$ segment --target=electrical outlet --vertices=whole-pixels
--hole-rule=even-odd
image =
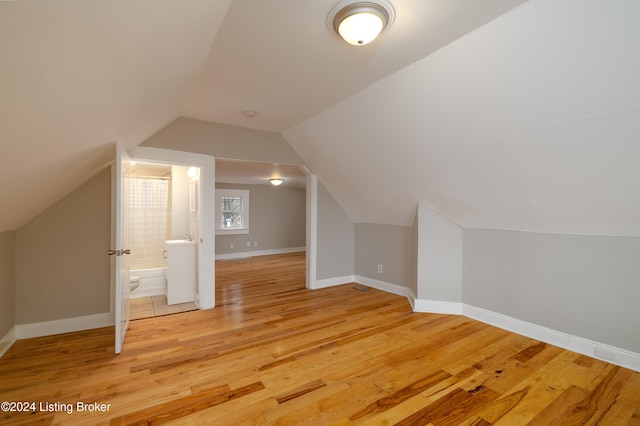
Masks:
[[[230,244],[230,249],[234,249],[235,248],[235,244],[233,243]]]
[[[377,266],[377,272],[381,274],[383,273],[383,265],[379,264]]]
[[[253,245],[254,247],[258,247],[258,242],[256,241],[254,241]]]

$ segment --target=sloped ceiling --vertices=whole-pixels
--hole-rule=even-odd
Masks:
[[[397,13],[396,23],[378,41],[358,49],[345,44],[326,29],[325,16],[337,0],[85,0],[0,1],[0,231],[15,229],[77,186],[107,161],[105,147],[114,140],[131,149],[179,116],[282,133],[355,222],[410,225],[417,203],[423,202],[462,226],[549,232],[640,236],[640,107],[640,3],[632,0],[393,0]],[[257,110],[255,119],[243,117],[242,110]]]
[[[287,131],[283,134],[354,221],[410,225],[417,202],[422,202],[464,227],[601,235],[640,236],[640,24],[640,1],[536,0],[526,4],[463,37],[435,53],[382,80]]]
[[[192,86],[181,114],[186,117],[275,132],[281,132],[351,96],[376,81],[432,53],[467,33],[526,1],[522,0],[393,0],[396,16],[395,23],[374,43],[359,47],[350,46],[327,28],[326,17],[338,0],[234,0],[214,42],[211,54],[202,73]],[[248,119],[241,114],[246,110],[258,112],[256,118]]]
[[[135,146],[177,117],[190,85],[200,72],[209,54],[212,42],[232,0],[169,1],[165,0],[33,0],[0,2],[0,201],[0,231],[15,229],[80,184],[108,161],[107,144],[117,141],[127,148]]]

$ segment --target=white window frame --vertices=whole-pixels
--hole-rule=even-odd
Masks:
[[[249,196],[250,198],[249,190],[227,189],[216,189],[216,235],[226,235],[249,234]],[[221,228],[220,226],[222,215],[222,197],[237,197],[241,198],[241,218],[242,228]]]

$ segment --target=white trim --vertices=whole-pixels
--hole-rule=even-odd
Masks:
[[[401,296],[409,297],[410,291],[407,287],[358,275],[346,275],[348,276],[333,277],[320,280],[315,280],[312,287],[309,289],[317,289],[330,287],[352,283],[360,284],[383,291]]]
[[[305,283],[306,287],[310,289],[317,288],[317,240],[318,200],[318,178],[305,167],[301,165],[301,169],[307,174],[306,197],[306,249],[307,253],[306,264],[306,272]]]
[[[409,297],[410,289],[406,287],[388,282],[382,281],[367,277],[356,275],[355,274],[354,279],[356,283],[365,285],[376,289],[394,294],[401,296]]]
[[[547,343],[572,351],[640,372],[640,354],[587,339],[565,333],[480,308],[464,304],[463,313],[467,317],[537,340]]]
[[[0,340],[0,358],[5,354],[16,341],[17,339],[15,333],[15,327],[14,327],[1,339]]]
[[[315,290],[323,288],[331,287],[341,285],[352,283],[355,283],[355,279],[353,275],[348,275],[350,276],[335,277],[319,280],[315,280],[312,287],[310,287],[311,290]]]
[[[410,298],[410,302],[414,312],[427,313],[449,314],[454,315],[463,315],[463,304],[458,302],[442,301],[433,300],[417,299],[411,293]]]
[[[238,259],[261,256],[267,255],[280,254],[292,253],[297,252],[303,252],[307,249],[304,247],[291,247],[293,248],[275,249],[266,250],[243,252],[233,253],[219,254],[215,255],[215,260],[229,260]]]
[[[216,228],[215,230],[215,234],[218,235],[244,235],[249,234],[250,230],[249,228]]]
[[[231,235],[248,234],[250,229],[250,190],[236,189],[216,189],[215,204],[216,213],[215,214],[215,231],[216,235]],[[233,198],[240,198],[240,202],[241,206],[240,213],[241,218],[240,223],[241,227],[235,228],[224,228],[219,226],[222,220],[222,197]]]
[[[22,339],[52,335],[110,326],[114,326],[114,320],[113,313],[103,313],[91,315],[43,322],[19,325],[15,325],[14,329],[16,339]]]
[[[415,312],[421,313],[425,312],[455,314],[462,306],[462,315],[499,328],[585,355],[640,372],[640,354],[623,349],[554,330],[471,305],[452,302],[422,300],[416,299],[411,291],[405,287],[360,276],[344,276],[315,281],[314,289],[347,284],[353,282],[361,284],[384,291],[407,297]],[[30,324],[17,325],[6,334],[0,341],[0,357],[7,351],[16,340],[64,333],[114,325],[113,314],[108,313]]]
[[[580,337],[572,335],[481,308],[462,303],[416,299],[411,291],[408,298],[414,312],[462,315],[493,326],[568,350],[640,372],[640,354]]]
[[[569,335],[561,332],[511,317],[506,315],[469,305],[464,304],[464,315],[470,318],[519,334],[560,347],[566,348],[569,340]]]

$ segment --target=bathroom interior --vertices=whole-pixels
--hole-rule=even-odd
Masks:
[[[197,269],[198,211],[197,186],[199,182],[199,169],[195,167],[134,162],[131,171],[130,241],[131,253],[129,259],[130,275],[131,320],[188,311],[197,309]]]

